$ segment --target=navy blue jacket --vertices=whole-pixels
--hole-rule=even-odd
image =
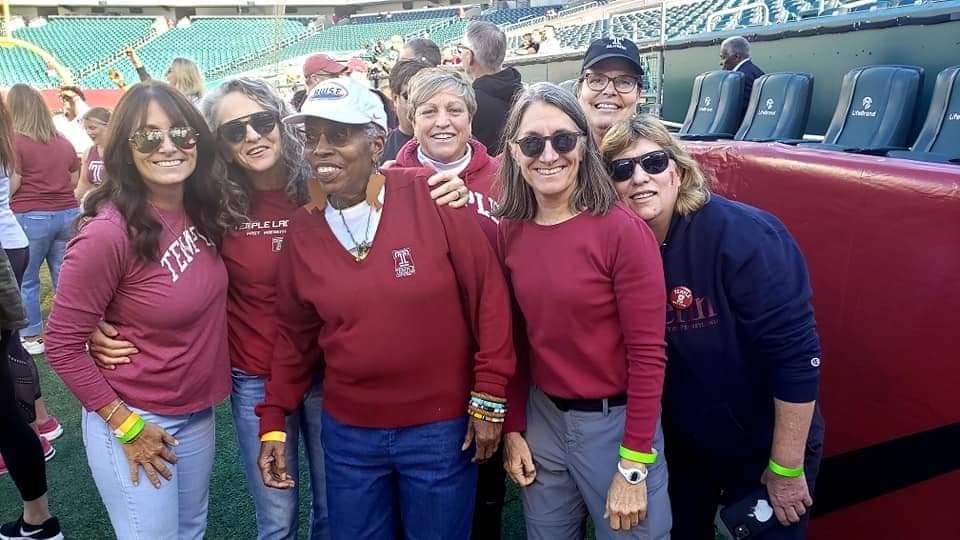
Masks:
[[[816,400],[821,351],[810,301],[812,294],[804,259],[795,240],[776,217],[758,209],[714,195],[707,205],[687,216],[675,215],[662,248],[668,298],[666,328],[668,351],[663,417],[665,428],[683,438],[679,443],[705,449],[739,446],[740,450],[770,448],[774,421],[774,397],[787,402],[802,403]]]
[[[736,70],[744,74],[743,94],[742,105],[743,113],[744,115],[748,107],[752,92],[754,81],[758,78],[764,75],[764,72],[750,60],[748,59]]]

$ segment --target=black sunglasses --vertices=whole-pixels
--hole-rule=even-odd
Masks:
[[[135,150],[141,153],[148,154],[157,150],[163,143],[164,139],[168,136],[173,144],[178,148],[182,150],[189,150],[196,147],[199,134],[192,128],[188,126],[175,126],[166,130],[155,128],[146,127],[138,129],[128,140]]]
[[[305,128],[305,143],[310,148],[315,148],[320,141],[321,136],[325,137],[327,142],[332,146],[341,147],[346,145],[350,140],[354,132],[351,125],[336,123],[331,123],[323,130]]]
[[[264,111],[250,114],[246,117],[233,120],[222,124],[218,129],[218,134],[226,141],[230,143],[235,144],[242,142],[246,137],[248,125],[253,128],[255,132],[262,136],[264,136],[272,132],[277,124],[277,118],[274,114]]]
[[[658,174],[664,172],[669,165],[671,154],[668,150],[656,150],[637,157],[612,160],[608,164],[608,170],[613,181],[616,182],[621,182],[631,179],[638,163],[647,174]]]
[[[523,155],[530,158],[536,158],[540,156],[545,149],[547,141],[550,141],[553,148],[557,153],[564,154],[571,152],[576,148],[579,138],[584,136],[584,133],[565,131],[558,131],[549,136],[533,135],[532,134],[515,141]]]

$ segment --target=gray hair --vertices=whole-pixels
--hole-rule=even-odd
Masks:
[[[593,137],[584,112],[573,95],[568,91],[552,83],[542,82],[530,86],[518,96],[509,115],[504,131],[502,162],[498,175],[498,180],[501,197],[495,215],[515,220],[531,220],[536,216],[537,204],[533,190],[523,177],[519,166],[509,146],[518,137],[522,120],[531,105],[541,103],[555,107],[572,120],[583,135],[582,158],[577,172],[576,185],[569,201],[571,211],[587,211],[595,215],[606,214],[618,200],[618,195],[609,177],[596,142]]]
[[[742,58],[746,58],[750,57],[750,44],[743,36],[734,36],[729,38],[728,38],[721,43],[721,50],[726,49],[729,54],[739,56]]]
[[[437,44],[429,38],[414,38],[405,42],[404,47],[409,49],[413,52],[414,58],[412,59],[428,63],[435,67],[442,63],[441,52]]]
[[[409,119],[413,124],[416,110],[440,92],[447,92],[460,97],[464,100],[471,119],[475,116],[478,108],[474,89],[469,81],[462,72],[447,68],[428,68],[420,71],[409,80],[408,85],[409,105],[408,112]]]
[[[305,204],[309,199],[307,182],[311,176],[309,165],[303,158],[304,140],[302,131],[296,125],[284,124],[279,120],[292,113],[290,106],[277,94],[269,84],[260,79],[241,77],[226,81],[207,94],[200,104],[200,109],[211,131],[216,135],[220,124],[217,117],[218,107],[226,95],[235,92],[240,92],[258,104],[266,111],[276,116],[280,130],[281,157],[287,180],[285,191],[289,200],[297,206]],[[233,197],[237,198],[245,212],[249,210],[249,201],[253,188],[244,170],[231,162],[227,175],[228,189]]]
[[[507,45],[505,33],[494,23],[487,21],[472,21],[468,25],[464,34],[471,48],[475,58],[483,67],[492,70],[499,70],[505,58]]]

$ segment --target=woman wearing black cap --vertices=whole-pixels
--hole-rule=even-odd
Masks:
[[[593,41],[585,55],[580,77],[575,89],[580,105],[584,110],[592,132],[598,144],[611,126],[634,116],[639,100],[643,70],[639,62],[639,51],[632,41],[622,38],[602,38]]]

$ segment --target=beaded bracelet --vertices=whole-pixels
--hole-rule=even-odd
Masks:
[[[468,405],[469,406],[485,412],[493,413],[497,413],[504,414],[508,409],[505,407],[492,407],[488,405],[484,404],[480,404],[473,400],[471,400]]]
[[[500,398],[484,393],[476,392],[471,392],[471,397],[504,405],[506,404],[507,400],[504,398]]]
[[[472,413],[483,416],[493,418],[506,418],[506,412],[491,412],[476,408],[468,405],[467,410],[468,413]]]
[[[492,423],[503,423],[505,420],[505,418],[490,417],[482,414],[477,413],[471,410],[468,410],[468,414],[472,417],[480,420]]]
[[[470,404],[479,408],[487,410],[495,411],[506,410],[507,408],[506,403],[494,402],[476,397],[471,397],[469,401]]]

